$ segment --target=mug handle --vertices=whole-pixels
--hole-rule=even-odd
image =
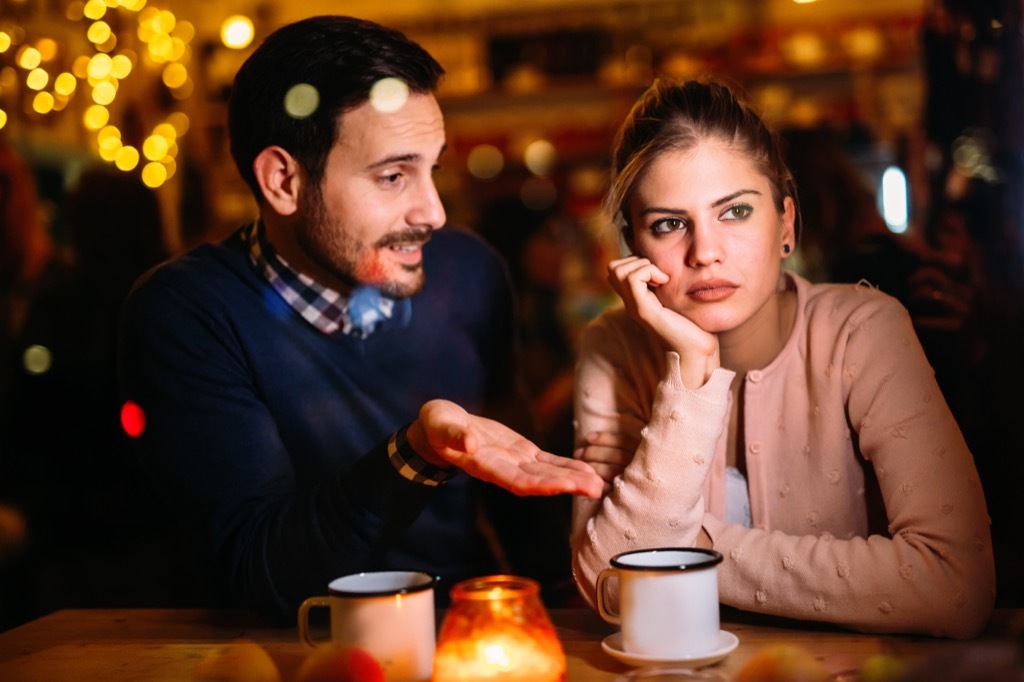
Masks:
[[[319,643],[313,639],[310,634],[308,620],[309,609],[317,607],[329,607],[330,603],[328,598],[323,596],[306,598],[301,604],[298,611],[298,628],[300,640],[312,647],[316,647]]]
[[[606,568],[601,571],[598,577],[596,584],[596,593],[598,612],[601,617],[608,622],[614,624],[621,625],[621,619],[619,614],[611,612],[607,607],[607,599],[605,595],[605,587],[607,579],[619,572],[613,568]]]

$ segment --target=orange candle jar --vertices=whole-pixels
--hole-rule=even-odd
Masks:
[[[531,579],[506,575],[497,575],[466,580],[455,585],[451,591],[452,600],[441,627],[434,662],[433,682],[479,682],[491,680],[498,682],[559,682],[565,680],[566,662],[563,648],[539,596],[539,585]]]

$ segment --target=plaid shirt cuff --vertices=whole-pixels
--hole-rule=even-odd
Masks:
[[[403,427],[388,439],[387,451],[390,462],[403,477],[414,482],[433,487],[445,483],[457,473],[456,469],[449,470],[440,468],[422,459],[412,448],[409,444],[406,437],[407,427]]]

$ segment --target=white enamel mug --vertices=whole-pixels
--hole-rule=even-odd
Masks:
[[[696,548],[653,548],[626,552],[616,555],[599,575],[596,585],[598,611],[602,618],[621,627],[622,647],[627,652],[648,657],[670,660],[706,653],[715,650],[719,640],[720,623],[717,566],[724,559],[718,551]],[[618,611],[609,610],[608,580],[616,576],[619,588]]]
[[[426,682],[431,679],[436,637],[434,594],[436,578],[426,573],[414,571],[381,571],[354,574],[336,578],[328,585],[328,596],[309,597],[300,606],[298,613],[298,627],[300,640],[311,646],[322,644],[312,638],[309,628],[309,612],[312,608],[325,607],[330,609],[331,643],[335,645],[358,646],[371,654],[381,665],[389,682]]]

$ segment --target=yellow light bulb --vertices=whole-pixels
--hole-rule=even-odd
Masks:
[[[26,75],[26,83],[27,87],[33,90],[39,91],[46,87],[49,81],[49,75],[43,68],[35,68]]]
[[[141,175],[143,181],[148,187],[155,188],[159,187],[167,180],[167,170],[160,162],[151,162],[146,164],[143,168]]]
[[[115,164],[120,170],[127,171],[133,170],[139,164],[140,156],[138,150],[132,146],[128,145],[120,148],[117,153],[114,160]]]
[[[222,24],[220,34],[222,42],[226,47],[233,49],[243,49],[251,43],[254,37],[254,26],[252,22],[248,17],[241,15],[234,15],[227,18]]]
[[[111,61],[111,75],[115,78],[120,80],[125,78],[131,73],[133,66],[132,61],[128,56],[121,54],[114,56]]]
[[[48,92],[38,92],[33,100],[33,110],[41,114],[49,113],[53,109],[54,103],[54,97]]]
[[[87,74],[89,78],[100,80],[104,79],[111,75],[113,65],[113,61],[109,55],[100,53],[93,56],[89,61],[87,69]]]
[[[146,138],[143,144],[142,150],[145,157],[151,161],[158,161],[162,159],[166,156],[169,145],[167,139],[159,135],[154,134]]]
[[[98,130],[104,127],[109,121],[109,111],[105,106],[94,104],[87,108],[83,116],[83,123],[88,130]]]
[[[26,70],[30,70],[39,66],[41,62],[41,54],[36,48],[29,46],[23,46],[19,52],[16,60],[19,66]]]
[[[93,101],[97,104],[104,105],[109,105],[114,101],[117,92],[116,87],[113,82],[107,81],[98,83],[93,89],[92,96]]]
[[[95,21],[100,19],[105,15],[107,8],[105,4],[100,0],[88,0],[83,9],[83,15],[87,18]]]
[[[162,71],[162,80],[167,87],[173,89],[180,87],[185,83],[188,78],[188,73],[186,68],[180,63],[171,63]]]
[[[70,96],[75,90],[77,86],[77,79],[70,72],[63,72],[57,76],[54,82],[54,88],[57,93],[66,96]]]

